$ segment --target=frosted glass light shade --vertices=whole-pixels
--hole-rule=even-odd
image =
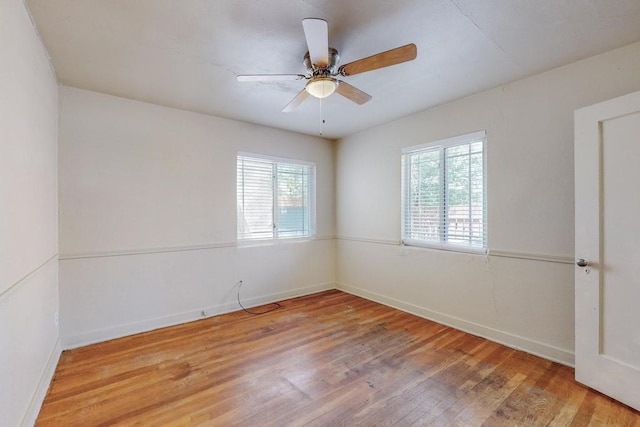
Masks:
[[[307,84],[305,88],[308,93],[313,96],[317,98],[325,98],[332,94],[336,89],[338,84],[336,80],[332,78],[326,77],[319,77],[310,80]]]

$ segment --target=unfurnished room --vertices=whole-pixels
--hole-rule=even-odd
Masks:
[[[640,249],[640,0],[0,0],[0,426],[174,425],[179,426],[371,426],[375,425],[504,426],[640,426]]]

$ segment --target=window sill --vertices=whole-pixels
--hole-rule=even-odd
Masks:
[[[486,255],[488,250],[482,247],[474,247],[451,244],[438,243],[432,242],[428,242],[419,240],[411,239],[402,239],[402,245],[407,246],[419,247],[422,248],[455,252],[472,254],[481,255]]]
[[[237,247],[241,248],[248,247],[271,246],[283,244],[296,243],[300,243],[309,242],[317,240],[317,235],[312,236],[298,237],[287,238],[271,239],[237,240]]]

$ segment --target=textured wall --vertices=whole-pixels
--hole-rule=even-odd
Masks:
[[[0,4],[0,94],[0,217],[0,425],[13,426],[32,423],[43,398],[59,354],[58,333],[55,317],[58,307],[58,258],[57,165],[58,87],[44,50],[22,0],[2,0]]]
[[[571,364],[573,360],[574,327],[573,258],[574,223],[573,190],[573,111],[578,108],[640,89],[640,44],[635,44],[407,117],[340,140],[337,147],[337,235],[337,282],[340,287],[503,342]],[[399,246],[400,236],[400,156],[402,148],[481,130],[487,130],[488,257]]]
[[[62,109],[60,138],[61,282],[62,335],[69,346],[80,344],[198,318],[203,309],[210,314],[238,309],[235,284],[243,279],[243,300],[257,303],[334,287],[334,239],[334,204],[333,143],[327,140],[65,87],[61,89]],[[240,151],[316,162],[318,240],[236,248],[236,155]]]

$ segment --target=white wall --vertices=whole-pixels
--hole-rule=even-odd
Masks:
[[[343,139],[337,144],[337,281],[340,288],[569,364],[573,363],[574,332],[573,251],[573,111],[578,108],[640,89],[640,44],[635,44],[398,120]],[[400,158],[401,148],[480,130],[487,130],[488,244],[491,254],[487,257],[414,248],[400,246]]]
[[[43,47],[22,0],[1,0],[0,5],[0,182],[0,426],[11,426],[33,423],[45,394],[60,352],[55,314],[58,310],[57,209],[57,136],[58,113],[56,80]]]
[[[61,332],[66,346],[74,346],[199,318],[203,309],[210,315],[239,308],[236,301],[236,283],[243,279],[242,300],[251,305],[335,287],[334,235],[335,220],[333,143],[325,140],[72,88],[62,87],[61,91],[62,107],[59,149],[60,187],[60,266]],[[317,165],[317,224],[319,239],[314,241],[236,248],[236,156],[239,151],[312,161]]]

